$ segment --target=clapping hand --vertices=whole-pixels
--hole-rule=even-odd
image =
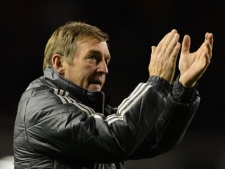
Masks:
[[[183,86],[189,88],[194,86],[209,66],[211,57],[212,57],[213,39],[213,34],[207,32],[205,35],[205,39],[204,41],[197,51],[190,53],[190,51],[191,39],[189,35],[185,35],[183,39],[181,50],[181,53],[179,61],[179,65],[180,77],[179,81],[181,82]]]

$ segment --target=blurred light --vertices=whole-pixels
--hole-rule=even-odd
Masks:
[[[6,156],[0,159],[0,169],[14,169],[14,164],[13,166],[14,158],[13,156]]]

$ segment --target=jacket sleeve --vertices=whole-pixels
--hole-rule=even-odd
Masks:
[[[172,85],[173,86],[172,91],[168,96],[167,105],[163,112],[159,117],[153,128],[145,139],[142,143],[131,155],[128,159],[139,159],[153,157],[169,151],[173,149],[181,142],[190,123],[200,103],[200,98],[199,94],[197,90],[197,84],[195,87],[188,89],[183,87],[181,83],[179,82],[177,78]]]
[[[110,115],[105,118],[94,110],[65,96],[64,99],[55,95],[50,89],[37,89],[27,92],[21,101],[19,107],[19,111],[25,112],[24,118],[25,131],[28,143],[33,150],[39,153],[56,158],[65,158],[68,160],[80,160],[100,162],[105,163],[109,162],[122,161],[128,158],[131,153],[140,145],[153,128],[158,128],[155,123],[164,112],[168,104],[167,102],[172,99],[168,96],[170,89],[170,85],[161,79],[156,80],[157,85],[153,86],[149,83],[140,83],[130,95],[116,108],[111,110],[114,114]]]

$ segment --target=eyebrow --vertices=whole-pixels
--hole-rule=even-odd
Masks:
[[[93,49],[87,52],[89,53],[87,54],[92,53],[96,54],[101,55],[101,52],[98,50]],[[104,55],[106,59],[110,60],[111,58],[111,56],[109,55]]]

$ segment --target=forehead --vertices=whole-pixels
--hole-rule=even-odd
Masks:
[[[81,52],[88,53],[94,51],[92,52],[97,52],[103,55],[110,57],[110,55],[107,42],[103,41],[100,41],[96,39],[92,38],[87,38],[82,40],[81,40],[77,42],[78,50],[79,48],[79,53]]]

